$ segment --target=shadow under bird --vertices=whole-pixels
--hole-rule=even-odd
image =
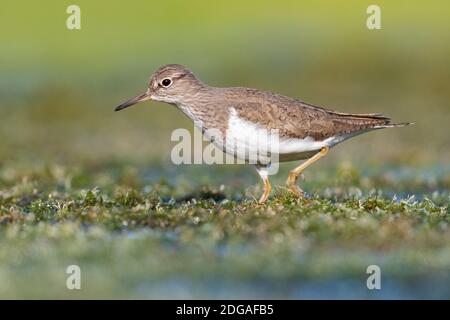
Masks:
[[[203,134],[210,129],[219,130],[225,141],[229,141],[229,136],[233,136],[235,142],[246,144],[243,148],[236,144],[229,148],[209,137],[219,148],[235,157],[248,160],[248,152],[239,152],[248,147],[248,141],[260,141],[261,133],[276,129],[279,138],[278,147],[278,162],[308,159],[303,163],[291,171],[286,181],[287,188],[300,198],[304,193],[296,184],[298,178],[306,168],[327,154],[330,148],[354,136],[373,130],[404,126],[411,123],[393,123],[391,119],[381,114],[354,114],[337,112],[309,104],[296,99],[270,92],[240,87],[222,88],[210,86],[202,82],[186,67],[176,64],[168,64],[155,71],[149,81],[147,91],[117,106],[114,111],[119,111],[142,101],[151,100],[159,101],[175,105],[197,125],[201,126]],[[263,203],[268,199],[271,189],[269,178],[269,163],[256,163],[255,167],[264,183],[264,191],[259,201]],[[260,148],[255,144],[256,151]]]

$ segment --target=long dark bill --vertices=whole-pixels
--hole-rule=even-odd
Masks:
[[[151,97],[149,93],[147,92],[144,93],[139,95],[126,101],[115,108],[114,111],[119,111],[126,108],[138,103],[141,102],[151,99]]]

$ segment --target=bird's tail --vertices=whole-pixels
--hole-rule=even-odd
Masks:
[[[383,128],[394,128],[403,127],[409,125],[413,125],[416,123],[412,122],[408,122],[396,123],[389,122],[389,123],[382,125],[373,127],[376,128],[378,127]]]
[[[407,122],[397,123],[392,122],[391,118],[379,113],[363,114],[353,114],[349,113],[333,112],[332,115],[335,126],[339,127],[342,132],[367,131],[378,129],[386,128],[390,128],[401,127],[409,125],[414,123]]]

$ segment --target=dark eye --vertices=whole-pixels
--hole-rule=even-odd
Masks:
[[[164,87],[166,87],[170,86],[172,82],[171,79],[167,78],[165,79],[163,79],[161,83]]]

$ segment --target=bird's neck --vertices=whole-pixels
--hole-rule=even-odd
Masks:
[[[194,122],[200,123],[204,126],[206,126],[206,118],[211,114],[210,109],[214,107],[214,88],[203,85],[203,87],[196,90],[193,90],[189,93],[185,95],[181,101],[177,101],[176,106]]]

